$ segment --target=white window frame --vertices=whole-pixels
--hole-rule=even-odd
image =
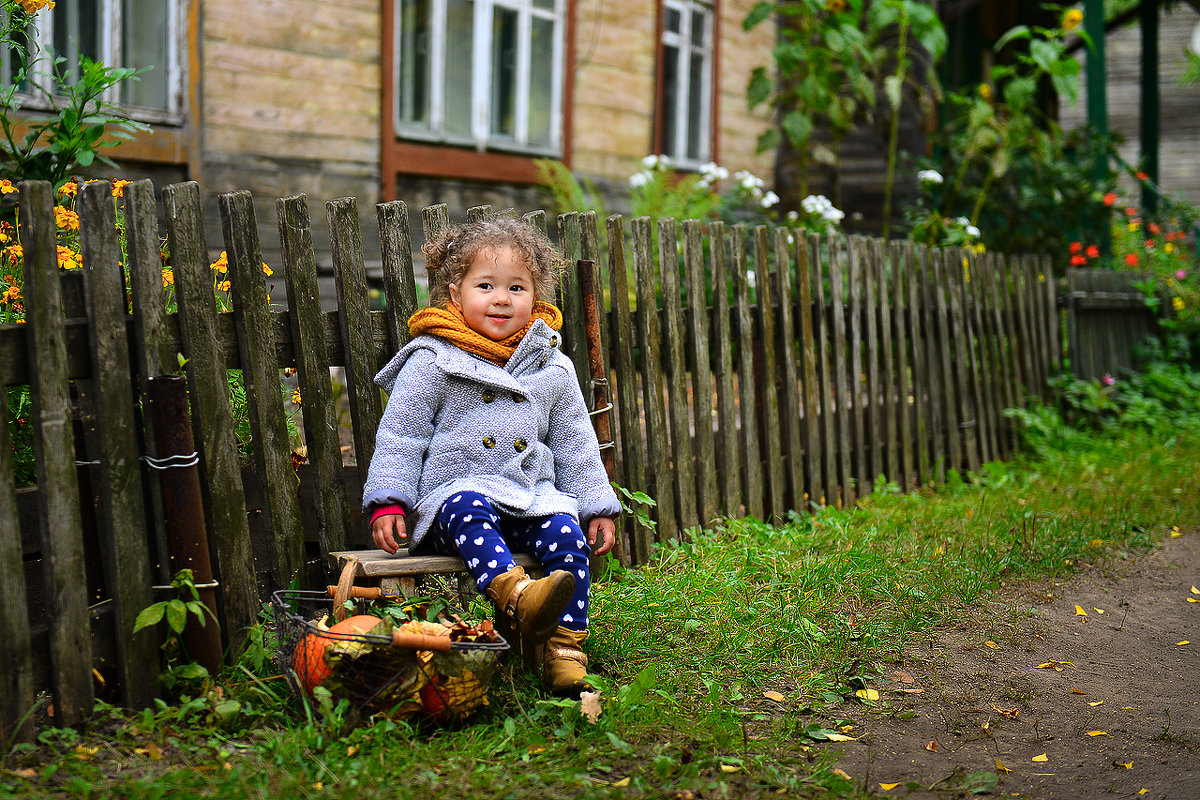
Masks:
[[[432,25],[427,33],[429,57],[428,72],[429,124],[411,123],[402,118],[402,76],[403,2],[396,0],[394,7],[393,121],[398,136],[407,139],[472,146],[481,151],[492,149],[542,155],[559,155],[562,149],[562,100],[564,76],[564,0],[554,0],[552,9],[537,8],[532,0],[473,0],[472,23],[471,130],[468,136],[445,132],[444,127],[445,105],[444,91],[447,50],[453,55],[454,47],[446,42],[446,0],[430,0]],[[515,132],[512,137],[495,134],[491,131],[492,83],[491,65],[493,52],[492,23],[496,9],[516,11],[518,23]],[[550,104],[550,141],[548,145],[529,143],[529,126],[532,22],[536,17],[553,22],[553,71]]]
[[[676,49],[676,73],[679,83],[674,109],[666,106],[666,96],[661,97],[663,124],[673,123],[675,136],[675,152],[663,152],[679,166],[695,168],[711,160],[712,146],[712,120],[714,8],[712,4],[695,0],[663,0],[662,55],[665,62],[668,46]],[[699,153],[697,157],[689,157],[686,153],[689,136],[689,110],[694,102],[698,102],[700,110]],[[702,86],[692,86],[689,59],[694,52],[702,57]],[[701,46],[692,44],[692,20],[695,12],[701,12],[705,29]],[[668,9],[680,14],[680,31],[674,32],[667,30],[666,17]]]
[[[111,87],[103,96],[104,100],[121,107],[130,118],[144,122],[177,125],[183,122],[185,108],[184,95],[185,82],[183,56],[185,49],[186,8],[183,0],[166,0],[168,25],[167,54],[168,64],[153,64],[154,70],[167,70],[167,108],[155,108],[121,103],[121,85]],[[97,33],[99,61],[111,66],[122,66],[123,48],[123,19],[124,5],[122,0],[98,0],[97,18],[101,21]],[[33,76],[48,85],[53,80],[49,68],[50,54],[54,39],[54,20],[52,11],[48,7],[34,17],[33,37],[40,59],[35,66]],[[50,105],[42,93],[17,93],[24,107],[32,110],[49,109]],[[10,78],[7,61],[3,69],[5,84]]]

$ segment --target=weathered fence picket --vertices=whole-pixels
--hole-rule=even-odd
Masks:
[[[327,203],[338,310],[321,309],[309,208],[303,195],[276,202],[287,310],[270,306],[249,194],[240,191],[219,198],[233,313],[218,313],[197,185],[167,186],[162,198],[171,263],[164,273],[151,186],[143,181],[126,187],[123,202],[131,305],[127,308],[109,186],[89,183],[79,195],[86,281],[58,279],[49,186],[22,184],[21,208],[28,322],[0,329],[0,384],[31,387],[38,487],[15,491],[8,427],[0,431],[0,630],[7,637],[0,733],[29,735],[23,720],[37,691],[52,690],[57,721],[75,723],[91,708],[93,663],[115,676],[124,703],[143,706],[152,698],[156,665],[152,632],[131,636],[132,620],[152,599],[151,584],[169,578],[161,503],[139,466],[142,453],[154,456],[154,431],[137,407],[151,376],[178,371],[183,355],[200,461],[204,517],[217,576],[222,629],[235,650],[256,618],[262,593],[293,580],[309,581],[327,553],[366,543],[358,506],[383,402],[372,376],[408,338],[407,320],[418,304],[408,209],[401,201],[378,206],[385,308],[372,311],[356,202],[349,197]],[[781,518],[810,504],[849,505],[881,478],[911,490],[1012,453],[1016,432],[1003,410],[1046,396],[1046,381],[1061,365],[1059,304],[1048,259],[953,251],[701,221],[633,219],[630,242],[621,216],[606,219],[604,253],[594,213],[562,215],[549,224],[542,211],[524,217],[542,231],[551,227],[567,257],[592,259],[609,301],[600,300],[621,485],[653,496],[657,529],[623,524],[621,547],[632,563],[646,563],[655,544],[725,514]],[[1133,343],[1153,330],[1153,319],[1127,277],[1068,273],[1069,344],[1074,368],[1094,377],[1121,369]],[[565,350],[587,367],[576,279],[563,284]],[[293,454],[284,416],[280,371],[295,369],[300,390],[303,450]],[[330,369],[344,368],[355,463],[345,465]],[[248,457],[238,455],[229,380],[240,379],[253,442]],[[87,466],[76,469],[71,396],[96,416],[86,430]],[[420,213],[426,241],[450,225],[449,208],[439,204]],[[29,591],[46,610],[46,632],[29,633]],[[80,497],[80,479],[98,488],[97,514]],[[164,285],[172,280],[179,311],[168,315]],[[483,205],[466,212],[471,219],[492,219],[498,213]],[[82,535],[83,519],[93,520],[96,534]]]

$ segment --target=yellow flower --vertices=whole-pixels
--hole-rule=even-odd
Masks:
[[[1164,244],[1164,251],[1168,254],[1172,254],[1175,250],[1175,246],[1173,242],[1168,242]]]
[[[80,255],[67,247],[60,245],[57,247],[58,263],[59,268],[70,270],[77,269],[81,267]]]
[[[845,0],[827,0],[826,5],[827,10],[832,13],[838,13],[845,10],[846,6]]]
[[[76,212],[63,206],[54,206],[55,223],[57,228],[67,232],[75,232],[79,230],[79,218]]]
[[[212,262],[211,267],[212,270],[219,273],[226,273],[228,270],[228,259],[227,252],[223,250],[220,254],[217,259]]]
[[[13,285],[0,294],[0,303],[6,303],[11,304],[21,298],[21,289],[19,286]]]
[[[27,14],[32,15],[44,8],[54,9],[55,5],[54,0],[16,0]]]
[[[1061,25],[1064,30],[1073,30],[1079,26],[1083,20],[1083,11],[1073,8],[1067,10],[1063,15]]]
[[[130,181],[121,179],[117,179],[112,182],[112,195],[115,197],[122,197],[124,187],[128,185]]]
[[[19,244],[13,244],[3,250],[3,255],[11,264],[15,266],[23,260],[23,247]]]
[[[986,82],[979,85],[979,96],[985,101],[990,102],[992,98],[992,91],[990,87]]]
[[[301,405],[301,394],[299,389],[295,389],[292,394],[292,402],[297,405]]]
[[[1180,312],[1184,310],[1185,304],[1183,299],[1178,296],[1172,297],[1172,305],[1175,311]]]
[[[173,272],[170,268],[161,270],[163,285],[163,287],[166,288],[174,285],[174,277]]]
[[[78,189],[78,183],[73,180],[67,182],[59,188],[57,193],[69,196],[76,196]]]
[[[231,288],[231,282],[228,280],[218,283],[217,287],[220,291],[229,292]]]
[[[1138,231],[1139,227],[1140,227],[1138,222],[1130,222],[1127,227],[1129,232],[1134,232]]]
[[[0,180],[0,193],[5,195],[19,192],[19,190],[9,179]]]
[[[267,276],[273,276],[273,270],[264,262],[262,265],[263,273]]]

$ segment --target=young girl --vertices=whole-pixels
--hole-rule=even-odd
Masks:
[[[619,503],[602,466],[597,442],[571,361],[558,350],[562,313],[543,298],[552,298],[565,265],[548,241],[523,221],[501,220],[454,228],[425,246],[431,303],[408,320],[413,339],[377,374],[376,381],[389,395],[363,495],[375,545],[392,554],[407,537],[412,552],[460,555],[482,591],[510,618],[526,649],[545,643],[542,680],[553,693],[570,695],[586,689],[587,658],[580,649],[588,631],[589,553],[603,554],[612,548]],[[530,553],[544,566],[546,577],[533,582],[513,560],[512,549]]]

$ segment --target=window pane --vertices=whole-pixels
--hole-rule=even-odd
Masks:
[[[447,0],[446,38],[443,57],[445,61],[445,80],[443,90],[444,113],[443,128],[446,133],[465,137],[471,135],[471,94],[473,63],[473,3],[469,0]]]
[[[686,158],[699,161],[704,155],[701,151],[702,131],[706,121],[703,117],[704,111],[703,106],[704,88],[707,82],[705,72],[706,60],[701,53],[692,52],[690,59],[690,78],[689,82],[690,94],[690,100],[687,111],[688,122]]]
[[[667,32],[678,33],[680,29],[682,17],[680,11],[676,9],[668,7],[665,13],[665,28]]]
[[[533,0],[533,8],[548,11],[555,11],[556,0]]]
[[[400,8],[400,38],[397,56],[399,103],[399,118],[403,123],[430,125],[430,71],[429,32],[431,24],[429,0],[402,0]]]
[[[529,113],[528,126],[529,144],[537,146],[549,146],[552,142],[553,125],[552,112],[553,106],[554,32],[555,26],[553,20],[534,18],[532,25],[531,48]]]
[[[148,71],[141,73],[136,80],[125,82],[122,86],[122,102],[140,106],[163,109],[169,108],[169,20],[167,0],[123,0],[122,23],[123,47],[122,66],[135,68],[152,67]]]
[[[697,47],[706,47],[706,19],[708,15],[704,10],[698,9],[693,9],[691,16],[691,43]]]
[[[515,136],[516,126],[518,21],[516,11],[496,7],[493,20],[491,108],[491,132],[496,135],[510,137]]]
[[[63,0],[56,4],[52,12],[54,29],[52,43],[55,54],[67,58],[63,68],[67,74],[67,79],[74,84],[78,79],[79,54],[94,60],[102,60],[98,48],[97,0]]]
[[[680,99],[680,93],[678,63],[679,49],[669,45],[663,47],[663,88],[662,121],[663,128],[662,141],[662,153],[675,156],[678,141],[677,120],[676,114]]]

